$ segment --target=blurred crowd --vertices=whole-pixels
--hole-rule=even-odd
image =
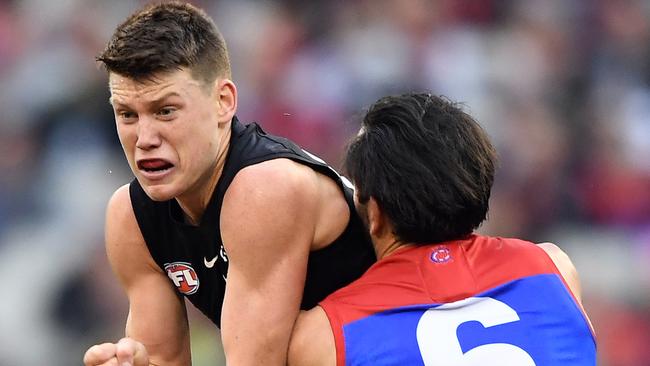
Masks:
[[[364,109],[381,95],[426,90],[460,102],[485,127],[497,146],[500,162],[488,220],[480,230],[486,234],[555,242],[571,255],[582,277],[585,307],[591,316],[599,343],[599,366],[650,366],[650,192],[650,2],[641,0],[299,0],[193,1],[212,15],[227,40],[240,99],[238,117],[244,121],[258,121],[267,131],[289,137],[338,168],[346,141],[355,132]],[[0,0],[0,277],[4,280],[0,306],[0,365],[79,365],[84,349],[99,340],[118,339],[123,333],[127,301],[110,273],[103,249],[104,207],[113,190],[132,179],[116,135],[105,73],[93,62],[118,24],[144,1],[61,0]],[[212,365],[220,356],[218,333],[203,317],[192,312],[194,365]]]

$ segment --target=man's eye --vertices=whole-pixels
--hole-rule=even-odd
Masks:
[[[118,114],[121,119],[125,119],[129,120],[137,117],[137,115],[135,113],[126,111],[122,111],[118,113]]]
[[[159,110],[158,115],[165,117],[168,117],[173,115],[176,110],[175,108],[171,107],[166,107]]]

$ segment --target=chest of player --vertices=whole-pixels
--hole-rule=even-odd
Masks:
[[[180,227],[172,225],[162,228],[160,238],[164,238],[157,250],[156,260],[178,292],[187,298],[196,307],[216,324],[220,324],[221,311],[228,270],[228,258],[218,234],[212,230],[205,230],[205,228],[184,226]]]

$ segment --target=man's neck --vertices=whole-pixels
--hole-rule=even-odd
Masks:
[[[228,126],[228,130],[224,133],[220,143],[221,147],[217,156],[216,163],[212,168],[205,172],[203,177],[198,181],[196,186],[191,188],[182,195],[176,198],[176,200],[181,208],[186,222],[192,225],[199,225],[202,217],[210,201],[225,165],[227,154],[230,144],[231,129]]]
[[[391,236],[384,239],[372,238],[375,251],[378,260],[385,258],[393,254],[397,251],[401,249],[411,247],[415,244],[405,243],[403,242],[393,236]]]

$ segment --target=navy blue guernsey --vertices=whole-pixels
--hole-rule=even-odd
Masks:
[[[159,202],[150,199],[135,178],[131,183],[129,190],[135,216],[149,251],[154,260],[167,275],[178,291],[185,296],[204,314],[220,327],[222,305],[227,281],[228,259],[220,233],[220,212],[225,193],[237,173],[245,167],[272,159],[287,158],[310,167],[334,180],[343,191],[351,214],[347,227],[336,240],[324,248],[310,253],[308,261],[307,274],[301,309],[310,309],[331,293],[358,278],[376,260],[373,248],[362,223],[354,210],[353,189],[336,172],[320,159],[305,151],[287,139],[267,134],[255,123],[244,125],[233,117],[230,146],[223,171],[199,225],[195,226],[185,223],[181,209],[175,199]]]

